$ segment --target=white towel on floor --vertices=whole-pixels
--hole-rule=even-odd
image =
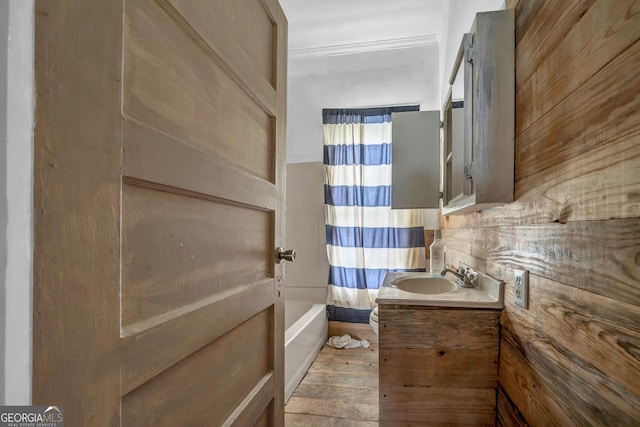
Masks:
[[[364,339],[360,340],[354,339],[348,334],[340,336],[333,336],[328,339],[327,345],[336,348],[345,348],[347,349],[361,347],[368,348],[369,344],[368,340]]]

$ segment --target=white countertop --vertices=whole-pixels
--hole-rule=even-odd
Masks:
[[[428,273],[422,273],[410,272],[406,273],[392,272],[387,272],[379,290],[378,296],[376,300],[377,304],[392,304],[460,308],[473,308],[504,309],[504,283],[478,272],[478,284],[472,288],[464,288],[456,285],[454,290],[445,293],[435,294],[424,294],[409,292],[400,289],[392,283],[396,279],[404,277],[437,277],[442,278],[442,276],[433,276]],[[446,279],[452,281],[447,274]]]

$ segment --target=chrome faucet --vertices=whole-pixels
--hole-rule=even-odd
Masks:
[[[461,287],[467,288],[471,288],[475,286],[474,281],[475,277],[468,274],[461,273],[445,268],[439,274],[444,277],[448,271],[457,277],[457,279],[455,283]]]

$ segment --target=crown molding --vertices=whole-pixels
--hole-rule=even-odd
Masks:
[[[292,60],[313,57],[341,55],[395,49],[415,47],[437,44],[438,40],[436,35],[420,36],[383,40],[335,45],[292,50],[288,51],[288,58]]]

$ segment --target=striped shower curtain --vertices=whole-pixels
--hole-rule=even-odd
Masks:
[[[330,268],[327,307],[330,320],[361,323],[367,323],[381,283],[387,271],[425,271],[425,256],[422,210],[391,210],[391,112],[417,111],[417,106],[390,108],[323,110],[325,185],[326,240]]]

